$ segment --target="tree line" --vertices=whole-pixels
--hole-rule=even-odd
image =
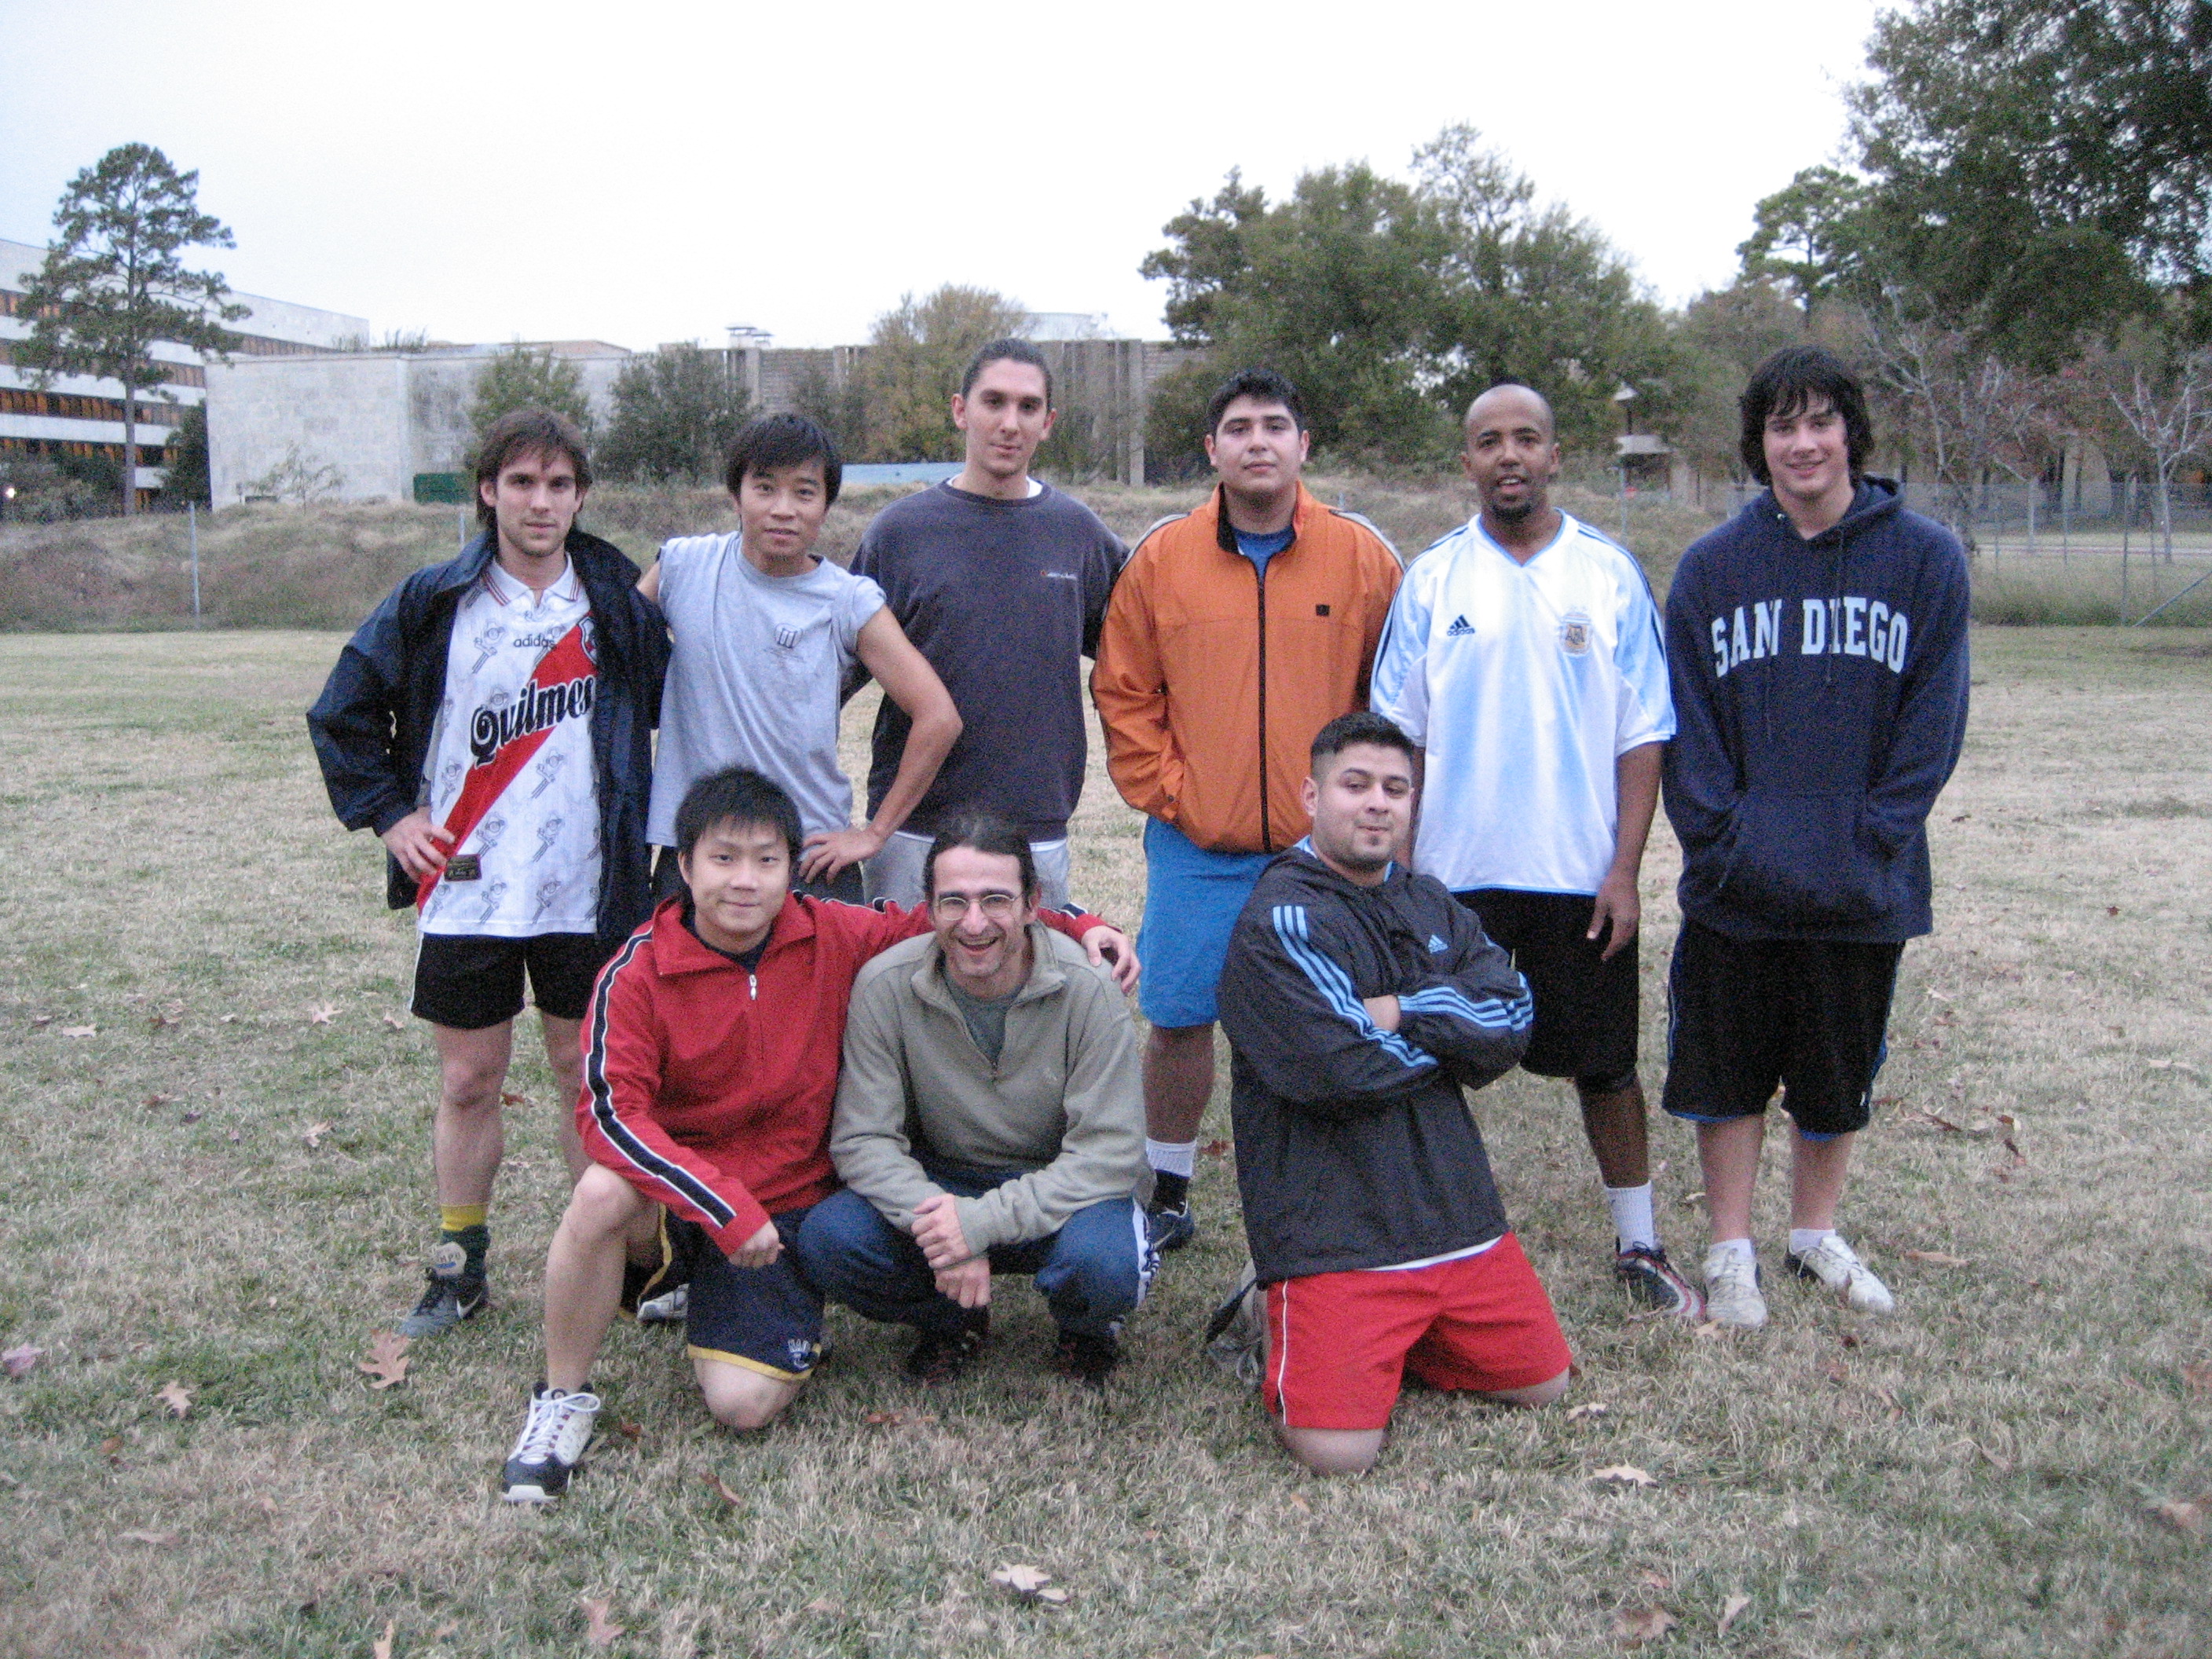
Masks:
[[[1339,465],[1425,471],[1450,465],[1460,410],[1486,385],[1518,379],[1552,398],[1565,444],[1590,462],[1610,456],[1626,416],[1710,475],[1741,477],[1734,397],[1753,364],[1777,346],[1813,337],[1855,361],[1885,404],[1886,462],[1935,487],[1948,515],[1971,542],[1977,490],[1996,476],[2039,485],[2085,440],[2136,478],[2169,537],[2172,489],[2187,465],[2212,454],[2212,0],[2060,0],[2030,9],[1992,0],[1917,0],[1878,17],[1840,154],[1758,204],[1734,282],[1669,309],[1598,230],[1538,189],[1471,125],[1453,125],[1415,151],[1402,178],[1358,161],[1310,169],[1276,199],[1236,172],[1170,220],[1139,269],[1165,286],[1168,330],[1194,358],[1155,383],[1146,418],[1147,456],[1161,470],[1196,469],[1205,398],[1227,367],[1267,362],[1305,392],[1317,447]],[[56,214],[56,240],[24,303],[33,327],[14,359],[34,375],[99,374],[124,382],[127,424],[160,386],[149,347],[160,338],[222,356],[237,308],[219,275],[185,270],[180,248],[233,246],[229,230],[197,207],[196,179],[148,145],[126,145],[74,179]],[[852,374],[804,373],[795,398],[856,459],[955,459],[945,400],[976,346],[1024,327],[1024,307],[990,289],[948,285],[880,314]],[[708,482],[749,406],[729,354],[678,345],[635,356],[617,376],[597,450],[605,476],[649,482]],[[479,427],[520,402],[544,403],[595,424],[574,366],[520,344],[487,362],[472,410]],[[1096,464],[1070,424],[1042,464],[1074,475]],[[179,448],[188,476],[205,439],[188,428]]]

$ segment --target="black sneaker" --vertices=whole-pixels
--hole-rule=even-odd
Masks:
[[[951,1331],[923,1331],[904,1363],[905,1374],[918,1382],[933,1384],[953,1380],[967,1370],[980,1353],[988,1336],[989,1322],[988,1308],[964,1311],[961,1326]]]
[[[1164,1254],[1180,1249],[1192,1241],[1198,1229],[1187,1196],[1182,1202],[1171,1206],[1155,1206],[1146,1211],[1149,1241],[1154,1251]]]
[[[439,1334],[472,1317],[489,1304],[487,1276],[480,1270],[473,1274],[466,1271],[466,1256],[459,1244],[441,1244],[434,1253],[424,1291],[412,1312],[398,1323],[398,1334],[411,1339]]]
[[[592,1438],[600,1401],[591,1393],[551,1390],[542,1385],[533,1391],[526,1424],[503,1468],[503,1497],[509,1503],[549,1503],[562,1496]]]
[[[1650,1311],[1696,1323],[1705,1319],[1705,1303],[1703,1294],[1668,1261],[1662,1247],[1638,1245],[1617,1252],[1613,1263],[1616,1279],[1631,1297]]]
[[[1121,1357],[1118,1341],[1111,1333],[1082,1333],[1062,1330],[1055,1348],[1055,1364],[1061,1372],[1091,1388],[1100,1388],[1119,1364]]]

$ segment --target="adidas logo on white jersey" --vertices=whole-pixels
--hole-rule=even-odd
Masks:
[[[1446,637],[1455,637],[1473,635],[1475,630],[1462,614],[1456,617],[1445,631]]]

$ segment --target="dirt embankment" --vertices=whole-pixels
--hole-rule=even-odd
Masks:
[[[238,628],[349,629],[408,572],[451,555],[472,527],[456,507],[368,503],[240,506],[200,515],[198,528],[202,625]],[[0,629],[17,630],[155,629],[191,626],[191,530],[182,515],[163,514],[39,526],[0,526]],[[735,527],[728,498],[717,489],[608,488],[593,493],[582,521],[646,564],[666,537]],[[1471,506],[1464,487],[1323,476],[1308,480],[1319,498],[1368,516],[1409,558],[1465,518]],[[1712,522],[1694,509],[1654,502],[1632,507],[1628,539],[1661,592],[1683,548]],[[1192,506],[1202,489],[1094,484],[1074,489],[1124,539],[1133,542],[1155,520]],[[854,490],[832,509],[823,550],[841,562],[849,559],[868,520],[904,489]],[[1559,493],[1563,507],[1617,534],[1618,504],[1571,487]]]

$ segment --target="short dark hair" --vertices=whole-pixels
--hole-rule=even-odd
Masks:
[[[936,860],[945,852],[965,848],[991,855],[1012,856],[1018,862],[1023,898],[1033,902],[1039,891],[1030,843],[1019,827],[1004,815],[985,809],[964,811],[947,820],[933,840],[925,861],[924,893],[933,902],[935,896],[934,875]]]
[[[779,784],[752,769],[732,766],[704,775],[694,781],[686,792],[677,811],[675,824],[678,853],[688,859],[706,831],[725,823],[769,827],[781,832],[794,865],[801,853],[802,834],[798,811],[789,794]]]
[[[1053,407],[1053,384],[1051,369],[1042,352],[1030,341],[1016,337],[1005,337],[992,342],[981,348],[970,361],[963,374],[959,390],[963,398],[969,396],[984,368],[994,362],[1009,361],[1036,368],[1043,376],[1047,409]]]
[[[842,459],[833,438],[817,422],[797,413],[778,413],[762,416],[748,422],[733,440],[726,458],[725,483],[732,496],[739,493],[747,471],[766,473],[817,459],[822,464],[827,504],[835,504],[842,486]]]
[[[1305,431],[1307,423],[1302,400],[1292,383],[1278,372],[1262,366],[1241,370],[1222,384],[1211,398],[1207,410],[1206,432],[1209,436],[1218,431],[1222,416],[1230,404],[1239,398],[1249,398],[1260,402],[1280,404],[1288,410],[1300,432]]]
[[[1310,769],[1317,776],[1323,763],[1352,746],[1364,744],[1391,748],[1402,752],[1412,763],[1417,752],[1413,741],[1396,723],[1381,714],[1364,710],[1357,710],[1338,716],[1323,726],[1314,738],[1310,751]]]
[[[540,407],[513,410],[495,421],[479,442],[475,470],[477,514],[480,528],[489,531],[495,522],[493,508],[483,498],[483,485],[495,484],[507,465],[519,456],[536,453],[566,458],[574,468],[579,495],[588,490],[593,480],[583,436],[573,422],[555,411]]]
[[[1748,470],[1762,486],[1772,483],[1764,453],[1765,428],[1771,418],[1795,416],[1816,401],[1826,401],[1843,418],[1845,426],[1850,472],[1854,482],[1860,477],[1874,445],[1874,433],[1864,393],[1858,380],[1835,354],[1820,346],[1802,345],[1782,349],[1767,357],[1753,373],[1739,402],[1741,419],[1740,454]]]

